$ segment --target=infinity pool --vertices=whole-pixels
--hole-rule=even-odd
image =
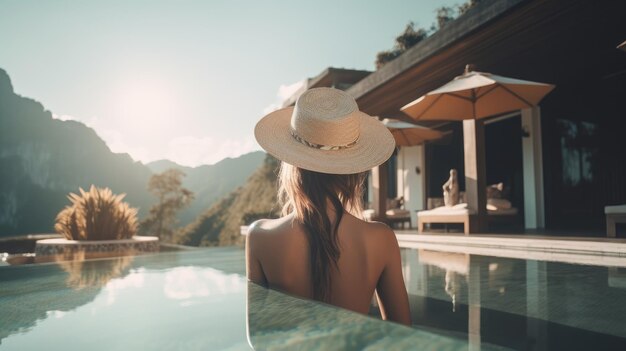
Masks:
[[[252,345],[259,350],[341,350],[346,349],[371,350],[564,349],[626,349],[626,272],[624,268],[593,266],[502,258],[416,249],[403,249],[403,264],[415,328],[405,327],[318,303],[299,299],[247,283],[244,277],[244,259],[242,249],[219,248],[171,252],[148,256],[124,257],[91,261],[0,267],[0,350],[56,349],[123,350],[135,349],[246,350]]]
[[[171,252],[148,256],[124,257],[91,261],[0,267],[0,310],[2,314],[0,325],[0,350],[57,349],[70,350],[249,350],[251,343],[255,348],[276,350],[411,349],[415,345],[432,350],[458,350],[468,348],[464,340],[427,331],[417,330],[317,303],[295,298],[248,283],[244,277],[243,249],[206,249],[200,250]]]

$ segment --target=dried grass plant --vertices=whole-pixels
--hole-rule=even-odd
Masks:
[[[126,194],[115,195],[109,188],[97,188],[93,184],[88,192],[79,187],[80,194],[69,193],[68,197],[72,204],[66,207],[58,214],[56,219],[55,230],[69,240],[104,240],[129,239],[137,233],[137,209],[130,207],[128,203],[122,201]]]

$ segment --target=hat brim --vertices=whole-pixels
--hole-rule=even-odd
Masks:
[[[323,150],[305,145],[296,140],[291,134],[290,125],[293,107],[287,107],[270,113],[261,119],[255,127],[255,137],[260,146],[273,156],[280,160],[297,167],[318,172],[332,174],[351,174],[364,172],[385,162],[392,154],[395,148],[395,141],[391,133],[379,120],[359,111],[360,123],[360,132],[358,141],[355,145],[339,150]]]

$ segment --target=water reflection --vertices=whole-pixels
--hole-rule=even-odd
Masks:
[[[124,276],[128,272],[128,268],[132,261],[133,257],[121,257],[109,260],[85,261],[76,256],[73,261],[61,261],[53,265],[12,267],[3,271],[0,277],[2,284],[2,293],[0,297],[3,316],[0,320],[0,341],[13,333],[28,331],[41,321],[53,316],[59,318],[63,316],[65,312],[71,311],[94,300],[101,290],[111,279]]]
[[[37,257],[37,263],[54,263],[46,265],[27,265],[8,267],[0,271],[1,290],[0,301],[3,316],[0,320],[0,341],[15,332],[27,331],[41,321],[51,317],[60,318],[68,312],[90,303],[102,292],[103,288],[108,289],[107,298],[108,304],[113,303],[115,296],[114,290],[121,288],[117,283],[130,273],[134,257],[124,255],[132,255],[130,251],[116,254],[123,256],[104,259],[89,259],[95,256],[82,250],[78,250],[60,255]],[[107,253],[96,257],[110,257],[112,253]]]
[[[481,349],[487,344],[529,350],[557,349],[604,348],[613,349],[615,345],[626,346],[626,305],[622,303],[626,298],[626,272],[625,268],[575,265],[563,263],[513,259],[416,249],[402,249],[405,280],[409,294],[413,322],[418,326],[426,327],[443,335],[464,335],[471,349]]]
[[[177,267],[168,271],[165,276],[165,283],[163,287],[165,296],[171,299],[183,301],[185,305],[191,305],[193,299],[208,297],[214,295],[223,295],[236,293],[246,288],[240,276],[236,274],[228,274],[212,268],[202,268],[189,266]]]
[[[454,338],[446,337],[425,331],[413,329],[395,323],[383,321],[321,303],[304,300],[262,287],[253,283],[248,283],[247,308],[247,328],[249,345],[258,350],[291,350],[295,349],[308,350],[360,350],[364,349],[379,350],[407,350],[411,349],[452,350],[467,350],[467,342]]]
[[[608,283],[609,286],[615,288],[626,289],[626,268],[612,267],[609,268]]]
[[[107,350],[116,349],[186,349],[209,350],[215,349],[248,350],[245,329],[245,279],[239,274],[223,272],[213,267],[226,269],[243,266],[243,255],[237,250],[214,249],[134,257],[124,257],[87,261],[66,261],[49,264],[4,267],[0,269],[0,350],[69,349]],[[106,332],[95,335],[96,330]]]
[[[235,248],[182,251],[141,256],[81,261],[65,261],[43,264],[0,267],[0,350],[35,350],[42,349],[113,350],[121,348],[131,350],[157,349],[170,350],[248,350],[245,329],[245,303],[246,281],[241,275],[244,265],[243,251]]]
[[[128,269],[133,260],[133,256],[123,256],[101,261],[92,261],[81,259],[76,257],[71,261],[61,261],[56,263],[69,274],[65,284],[74,289],[97,288],[105,286],[111,279],[121,277],[128,273]]]
[[[461,288],[461,280],[464,280],[466,285],[469,269],[470,256],[468,254],[441,252],[419,249],[418,251],[419,261],[421,264],[428,265],[432,267],[439,267],[445,271],[444,281],[445,283],[444,290],[448,296],[450,296],[452,304],[452,312],[456,311],[457,296],[460,292]]]
[[[460,280],[461,278],[459,274],[451,270],[446,270],[445,279],[445,290],[447,294],[451,297],[452,301],[452,311],[455,312],[456,310],[456,296],[459,290],[460,284]]]

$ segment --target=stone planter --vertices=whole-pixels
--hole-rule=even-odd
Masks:
[[[133,238],[121,240],[101,240],[97,241],[77,240],[69,240],[62,238],[38,240],[35,247],[35,263],[59,261],[76,260],[110,257],[139,255],[138,254],[159,252],[159,241],[158,237],[152,236],[134,236]]]

